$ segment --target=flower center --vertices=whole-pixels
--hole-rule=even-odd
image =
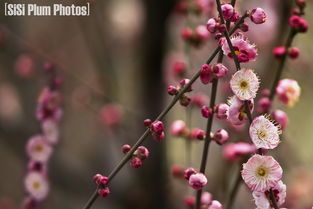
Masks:
[[[40,188],[40,183],[36,181],[32,183],[34,184],[32,185],[35,190],[36,188],[36,190]]]
[[[240,51],[239,50],[235,50],[235,53],[237,56],[240,55]]]
[[[259,177],[265,177],[267,174],[267,169],[263,167],[259,167],[257,170],[257,172],[256,172]]]
[[[264,140],[267,136],[267,132],[263,130],[258,130],[257,133],[258,138],[262,140]]]
[[[248,85],[248,82],[246,80],[242,80],[240,83],[240,88],[244,90],[247,89]]]
[[[34,150],[37,152],[42,152],[44,148],[43,147],[42,145],[39,145],[35,146]]]

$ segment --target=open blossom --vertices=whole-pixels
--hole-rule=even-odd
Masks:
[[[233,125],[242,125],[247,119],[247,115],[245,109],[244,102],[236,97],[237,96],[233,96],[229,98],[228,103],[229,105],[228,116],[227,120]],[[253,112],[254,106],[253,99],[252,99],[248,101],[250,110],[250,112]]]
[[[230,86],[234,94],[241,100],[247,100],[254,99],[259,88],[259,80],[255,73],[250,69],[242,69],[238,71],[232,76],[232,77],[230,81]]]
[[[283,79],[281,80],[280,80],[276,89],[276,92],[278,97],[281,102],[289,106],[290,107],[294,106],[294,105],[299,99],[301,93],[301,89],[297,81],[290,79]]]
[[[278,162],[271,156],[264,156],[256,154],[255,154],[246,162],[248,163],[243,164],[242,175],[242,177],[244,181],[251,190],[254,191],[264,192],[270,189],[275,186],[282,177],[283,170],[282,169]]]
[[[240,34],[232,37],[231,38],[231,42],[233,46],[239,62],[246,62],[253,61],[256,59],[257,55],[257,50],[254,44],[250,44],[249,40],[244,36],[245,35]],[[231,58],[232,58],[231,50],[230,49],[226,39],[225,38],[221,38],[220,41],[221,46],[224,54]]]
[[[252,194],[256,205],[258,209],[272,209],[271,204],[270,204],[268,199],[269,191],[262,192],[254,191]],[[279,181],[276,185],[276,186],[272,188],[276,201],[277,205],[280,206],[285,202],[286,194],[286,185],[281,181]]]
[[[30,158],[35,161],[42,162],[47,162],[51,155],[53,150],[52,149],[52,148],[43,137],[44,136],[38,135],[36,135],[30,138],[26,146],[27,153]]]
[[[271,121],[265,117],[264,116],[260,116],[256,118],[255,118],[250,126],[249,131],[250,137],[253,142],[257,148],[269,149],[273,149],[277,147],[280,142],[279,135],[281,131],[278,126],[277,126]]]
[[[40,201],[44,199],[45,199],[48,194],[49,190],[49,185],[47,180],[45,176],[38,172],[29,172],[26,177],[25,180],[25,187],[26,191],[30,194],[30,196],[36,200]]]
[[[198,190],[202,189],[207,183],[207,179],[205,175],[201,173],[195,173],[197,174],[192,174],[189,178],[189,184],[193,189]]]

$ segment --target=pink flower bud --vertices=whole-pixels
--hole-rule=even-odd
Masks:
[[[155,133],[152,133],[152,135],[153,139],[159,142],[163,140],[165,137],[165,133],[163,132],[159,134]]]
[[[122,151],[125,155],[127,153],[131,150],[131,146],[127,144],[124,144],[122,147]]]
[[[186,169],[185,168],[184,174],[184,178],[187,180],[189,180],[190,176],[197,173],[195,169],[191,167]]]
[[[227,131],[223,129],[221,129],[217,130],[214,134],[213,139],[217,144],[221,145],[225,144],[228,140],[229,139],[229,135]]]
[[[235,10],[231,4],[223,4],[221,7],[223,16],[225,19],[226,20],[230,20],[234,14],[235,12]]]
[[[191,100],[190,98],[185,95],[182,95],[180,99],[179,100],[180,104],[185,107],[186,107],[190,104]]]
[[[229,106],[227,104],[223,103],[222,104],[218,104],[216,107],[216,114],[217,118],[222,119],[226,119],[228,118]]]
[[[299,98],[301,94],[301,89],[297,81],[292,79],[284,79],[280,80],[276,88],[276,93],[280,101],[290,107],[294,106],[295,103],[298,102]]]
[[[178,90],[175,86],[171,85],[169,85],[167,89],[168,94],[173,96],[174,95],[178,94],[179,91]]]
[[[181,37],[182,35],[183,40],[187,41],[191,39],[192,39],[193,35],[193,30],[191,28],[187,27],[186,27],[184,28],[183,28],[181,32]]]
[[[197,174],[192,174],[189,179],[189,184],[193,189],[198,190],[202,189],[207,183],[207,179],[204,174],[200,173],[195,173]]]
[[[203,205],[207,205],[205,206],[211,205],[212,201],[212,194],[208,192],[203,192],[201,198],[201,204]]]
[[[262,89],[261,94],[263,97],[267,97],[270,96],[270,90],[266,88],[264,89]]]
[[[185,74],[187,67],[186,63],[181,61],[176,61],[173,66],[173,72],[175,76],[183,76]]]
[[[207,83],[211,82],[212,78],[212,71],[211,66],[207,64],[203,64],[200,71],[200,79],[203,84],[209,84]]]
[[[238,159],[238,158],[249,154],[253,154],[255,153],[257,149],[254,144],[247,143],[243,142],[240,142],[236,143],[230,143],[223,146],[223,157],[228,160],[230,161],[234,161]]]
[[[296,3],[298,7],[303,8],[306,6],[306,1],[304,0],[296,0]]]
[[[150,126],[152,122],[151,119],[145,119],[144,122],[144,126],[149,127]]]
[[[294,47],[293,47],[288,50],[288,54],[291,59],[294,59],[298,58],[299,54],[300,54],[300,50],[298,48]]]
[[[96,174],[93,178],[93,180],[94,180],[96,184],[101,185],[106,185],[108,182],[108,177],[104,176],[100,174]]]
[[[212,203],[208,208],[209,209],[223,209],[223,208],[222,204],[218,201],[217,200],[213,200]]]
[[[171,174],[172,172],[173,177],[180,178],[184,178],[184,169],[180,166],[177,165],[173,165],[171,169]]]
[[[198,128],[194,128],[193,130],[192,128],[191,134],[191,138],[194,139],[203,140],[205,137],[206,136],[205,131],[202,131],[204,130]]]
[[[188,207],[193,208],[195,204],[195,197],[193,196],[188,196],[184,198],[184,204]]]
[[[141,167],[143,163],[141,159],[137,157],[133,157],[130,162],[131,167],[136,168],[140,168]]]
[[[251,11],[250,18],[253,23],[257,24],[261,24],[265,22],[266,20],[266,15],[265,11],[261,8],[258,8],[254,9]]]
[[[149,150],[145,147],[143,146],[139,146],[135,152],[134,155],[139,158],[139,159],[144,160],[147,158],[148,158],[149,154]]]
[[[121,109],[119,105],[115,104],[109,104],[105,105],[101,108],[100,113],[101,121],[106,125],[110,127],[114,127],[119,125],[121,123],[122,119],[122,114],[123,116]]]
[[[283,46],[277,46],[279,47],[275,47],[273,51],[273,53],[276,58],[280,58],[284,56],[286,53],[286,48]]]
[[[231,18],[230,21],[233,22],[237,22],[239,20],[240,16],[238,12],[236,10],[235,12]]]
[[[207,30],[211,33],[215,33],[217,29],[217,25],[218,23],[215,18],[210,18],[208,21],[206,27],[207,25]]]
[[[110,193],[110,191],[108,187],[101,189],[98,190],[98,192],[99,196],[103,197],[103,198],[109,195]]]
[[[284,130],[286,127],[288,123],[288,117],[286,113],[284,111],[280,110],[275,110],[272,114],[273,119],[280,124],[282,130]]]
[[[267,97],[263,97],[258,101],[257,108],[258,112],[263,113],[264,113],[268,112],[271,106],[271,102],[269,98]]]
[[[214,75],[218,78],[222,78],[222,77],[226,76],[226,75],[228,72],[228,68],[226,68],[223,64],[219,63],[215,65],[212,70]]]
[[[308,21],[303,18],[299,16],[295,15],[292,15],[289,19],[289,24],[291,27],[299,32],[302,32],[303,33],[307,31],[309,26]]]
[[[150,127],[152,132],[154,132],[159,135],[164,131],[164,126],[162,122],[160,121],[156,121],[152,123]]]
[[[212,109],[206,106],[202,106],[201,111],[201,113],[204,118],[208,118],[211,117],[213,112]]]
[[[191,104],[195,106],[201,108],[206,102],[207,104],[208,98],[208,97],[204,94],[198,93],[191,96]]]
[[[200,41],[204,41],[208,39],[210,34],[209,33],[207,29],[206,30],[206,26],[202,25],[200,25],[196,27],[195,32],[196,38],[200,40]]]
[[[180,136],[184,136],[187,131],[187,128],[185,122],[181,120],[177,120],[173,122],[171,126],[171,133],[172,135],[180,137]]]
[[[190,82],[190,79],[183,79],[179,82],[181,87],[182,88]],[[187,90],[187,92],[191,92],[192,90],[192,86],[190,86]]]

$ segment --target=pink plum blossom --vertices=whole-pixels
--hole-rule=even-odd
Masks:
[[[275,187],[279,180],[281,180],[283,171],[281,167],[277,161],[271,156],[264,156],[256,154],[255,154],[245,163],[243,164],[243,168],[241,173],[244,181],[251,190],[254,191],[264,192],[274,187]]]
[[[241,100],[247,100],[254,99],[259,88],[259,80],[256,74],[250,69],[242,69],[238,71],[232,76],[232,77],[230,81],[230,86],[234,94]]]

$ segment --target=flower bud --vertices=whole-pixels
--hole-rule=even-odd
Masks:
[[[272,114],[273,119],[278,123],[280,124],[282,130],[284,130],[286,127],[288,123],[288,117],[286,113],[284,111],[280,110],[275,110]]]
[[[187,27],[183,28],[181,32],[181,37],[182,35],[183,40],[188,41],[192,39],[193,35],[193,30],[191,28]]]
[[[197,174],[192,174],[189,179],[189,184],[193,189],[198,190],[202,189],[207,183],[207,179],[205,175],[201,173],[195,173]]]
[[[226,119],[228,118],[229,106],[227,104],[223,103],[222,104],[218,104],[216,107],[216,114],[217,118],[222,119]]]
[[[223,4],[221,7],[222,13],[225,20],[230,20],[234,14],[235,12],[235,10],[231,4]]]
[[[203,192],[201,196],[201,204],[203,205],[207,205],[205,206],[211,205],[212,201],[212,194],[208,192]]]
[[[284,56],[286,53],[286,48],[283,46],[277,46],[279,47],[275,47],[273,51],[273,53],[276,58],[280,58]]]
[[[169,85],[167,89],[168,94],[173,96],[174,95],[178,94],[179,91],[178,90],[175,86],[171,85]]]
[[[179,100],[180,104],[185,107],[186,107],[190,104],[191,100],[190,98],[185,95],[182,95]]]
[[[141,167],[143,163],[141,159],[137,157],[133,157],[130,162],[131,167],[136,168],[140,168]]]
[[[103,197],[103,198],[109,195],[110,193],[110,191],[108,187],[101,189],[98,190],[98,192],[99,196]]]
[[[146,160],[144,159],[148,158],[149,154],[149,150],[145,147],[143,146],[139,146],[135,152],[134,154],[137,155],[135,156],[142,160]]]
[[[211,117],[213,112],[212,109],[206,106],[202,106],[201,111],[201,113],[204,118],[208,118]]]
[[[206,27],[207,25],[207,30],[211,33],[215,33],[217,29],[217,25],[218,23],[216,19],[214,18],[210,18],[208,21]]]
[[[223,208],[222,204],[218,201],[217,200],[213,200],[212,203],[209,208],[212,209],[223,209]]]
[[[209,37],[209,33],[207,29],[206,30],[206,26],[202,25],[198,25],[200,26],[197,26],[195,30],[195,34],[196,38],[200,40],[200,41],[204,41],[208,39]]]
[[[145,119],[144,122],[144,126],[149,127],[150,126],[152,122],[151,119]]]
[[[202,131],[204,130],[198,128],[194,128],[193,130],[192,128],[191,134],[191,138],[194,139],[203,140],[205,137],[206,136],[205,131]]]
[[[211,82],[212,78],[212,71],[211,66],[207,64],[203,64],[200,71],[200,79],[203,84],[209,84],[207,83]]]
[[[217,144],[221,145],[225,144],[228,140],[229,139],[229,135],[227,131],[223,129],[221,129],[217,130],[214,134],[213,139]]]
[[[181,120],[177,120],[173,122],[171,126],[171,133],[172,135],[180,137],[181,136],[185,136],[183,135],[187,132],[187,128],[185,122]]]
[[[300,54],[300,50],[296,47],[291,47],[293,48],[289,48],[288,53],[288,54],[291,59],[295,59],[298,58],[299,54]]]
[[[127,144],[124,144],[122,147],[122,151],[125,155],[127,153],[131,150],[131,146]]]
[[[265,22],[266,20],[266,15],[265,11],[261,8],[258,8],[254,9],[251,11],[250,18],[253,23],[257,24],[261,24]]]
[[[195,197],[193,196],[188,196],[184,198],[184,204],[188,207],[193,208],[195,204]]]
[[[292,15],[289,19],[289,24],[291,27],[299,32],[303,33],[307,31],[309,26],[308,21],[303,18],[297,15]]]
[[[180,61],[176,61],[173,66],[173,72],[175,76],[183,76],[186,72],[187,66],[185,62]]]
[[[173,177],[180,178],[184,178],[184,170],[181,166],[175,165],[173,165],[171,169]]]
[[[228,72],[228,68],[222,64],[221,63],[217,63],[219,64],[214,65],[212,70],[214,75],[218,78],[222,78],[222,77],[226,76],[226,75]]]
[[[188,79],[183,79],[179,82],[181,87],[182,88],[190,82],[190,80]],[[192,90],[192,86],[190,86],[187,90],[186,92],[191,92]]]
[[[240,16],[238,12],[236,10],[235,12],[231,18],[230,21],[233,22],[237,22],[239,20]]]
[[[258,105],[257,103],[258,107],[257,108],[258,112],[263,113],[264,113],[268,112],[271,106],[271,102],[269,98],[267,97],[263,97],[258,101]]]
[[[155,133],[160,135],[164,130],[164,126],[162,122],[160,121],[156,121],[152,123],[150,127],[152,132],[156,132]]]
[[[243,32],[248,32],[249,30],[249,25],[245,23],[242,23],[240,26],[240,30]]]
[[[189,180],[190,176],[196,173],[197,173],[195,169],[191,167],[190,167],[186,169],[185,168],[184,174],[184,178],[187,180]]]

